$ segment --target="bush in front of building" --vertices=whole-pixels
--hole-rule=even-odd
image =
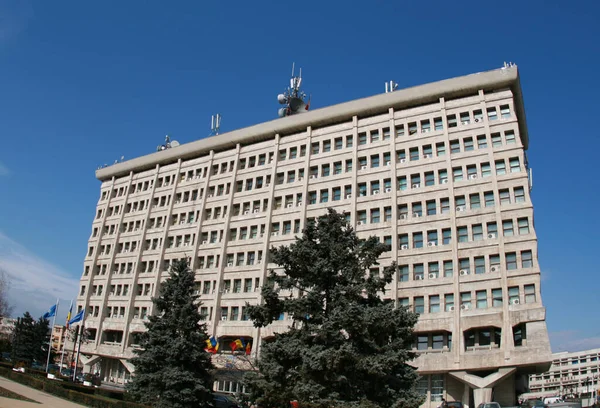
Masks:
[[[63,381],[54,381],[41,377],[36,373],[30,376],[29,372],[25,373],[15,372],[3,366],[0,366],[0,376],[4,377],[19,383],[48,393],[89,407],[98,408],[147,408],[147,406],[131,402],[109,398],[108,396],[119,393],[83,386]],[[120,399],[124,399],[122,394]]]

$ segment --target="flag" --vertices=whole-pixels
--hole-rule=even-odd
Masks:
[[[245,353],[246,355],[250,355],[251,353],[252,346],[250,342],[247,342],[245,348]]]
[[[215,354],[218,352],[219,346],[219,342],[214,338],[216,337],[212,336],[207,340],[206,339],[207,348],[206,346],[205,351],[210,353]]]
[[[56,312],[57,305],[56,304],[52,306],[51,306],[47,312],[43,314],[43,319],[48,319],[51,317],[55,316]]]
[[[244,346],[241,339],[238,339],[230,343],[230,346],[232,351],[236,351],[238,348],[243,349],[244,347]]]
[[[73,306],[73,302],[71,301],[70,309],[69,310],[66,319],[66,329],[70,328],[69,327],[69,322],[71,318],[72,310]]]
[[[84,314],[85,309],[83,309],[72,318],[68,321],[68,324],[69,326],[75,323],[79,322],[83,320]]]

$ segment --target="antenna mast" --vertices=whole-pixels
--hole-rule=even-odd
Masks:
[[[215,136],[219,134],[221,121],[221,115],[217,113],[216,115],[212,115],[211,118],[211,131],[210,136]]]
[[[305,112],[309,110],[310,106],[310,96],[306,102],[306,94],[302,91],[300,89],[302,81],[302,68],[299,69],[299,75],[295,77],[295,62],[292,65],[292,76],[290,80],[290,86],[281,94],[279,94],[277,98],[279,103],[285,106],[279,109],[278,114],[279,117],[283,117]]]

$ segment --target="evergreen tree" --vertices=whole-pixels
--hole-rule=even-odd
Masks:
[[[22,318],[19,318],[15,326],[13,341],[12,357],[13,361],[30,366],[33,361],[37,361],[41,364],[45,365],[46,363],[50,337],[48,320],[40,317],[37,322],[33,319],[29,312],[25,312]]]
[[[126,387],[136,401],[156,407],[168,408],[207,407],[212,403],[212,380],[210,372],[212,365],[210,355],[204,351],[208,339],[205,323],[201,322],[202,317],[198,311],[199,304],[194,293],[194,273],[189,269],[186,260],[181,260],[172,265],[169,278],[162,283],[159,297],[153,299],[155,311],[146,324],[147,331],[141,335],[141,349],[134,351],[137,355],[130,361],[135,367],[134,376]]]
[[[262,288],[263,304],[249,307],[249,313],[256,327],[264,327],[271,323],[284,311],[294,320],[289,331],[276,334],[272,342],[264,342],[258,364],[259,373],[248,373],[244,379],[253,400],[266,408],[288,406],[290,401],[297,400],[301,406],[343,407],[417,407],[423,401],[414,388],[419,377],[414,368],[406,364],[416,356],[412,353],[413,328],[418,318],[416,314],[382,299],[386,286],[391,283],[396,269],[395,263],[378,274],[369,272],[387,247],[374,237],[361,241],[342,215],[330,209],[327,215],[319,219],[316,226],[309,224],[301,237],[288,247],[272,248],[270,260],[283,269],[279,274],[271,270],[269,280]]]

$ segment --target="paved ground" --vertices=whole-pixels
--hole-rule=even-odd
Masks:
[[[13,399],[0,397],[0,408],[38,408],[42,407],[57,408],[85,408],[85,406],[81,405],[56,397],[44,392],[23,385],[7,379],[3,377],[0,377],[0,386],[38,402],[38,403],[27,402]]]

